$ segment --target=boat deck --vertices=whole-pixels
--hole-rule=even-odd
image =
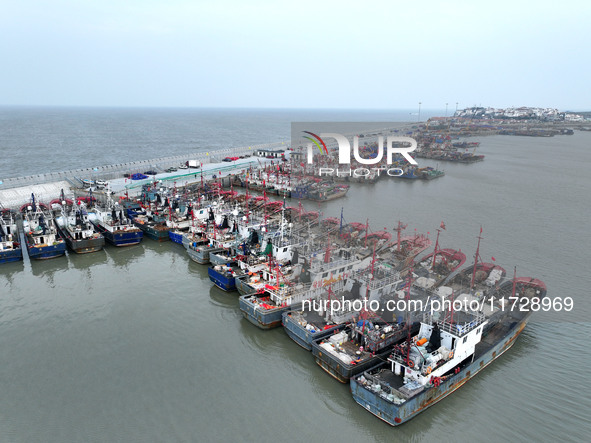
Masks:
[[[348,340],[337,347],[333,345],[332,347],[334,351],[332,357],[341,361],[345,364],[349,364],[348,362],[344,362],[340,357],[340,353],[343,353],[347,355],[354,361],[358,364],[372,358],[372,354],[366,351],[360,351],[360,346],[351,340]],[[326,343],[330,343],[328,339],[330,337],[326,337],[324,341]]]
[[[393,389],[398,389],[404,385],[404,379],[401,375],[397,375],[389,369],[383,368],[374,374],[371,374],[372,376],[381,382],[383,382]]]

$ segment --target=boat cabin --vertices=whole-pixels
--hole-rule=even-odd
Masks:
[[[410,349],[406,348],[393,354],[389,359],[391,363],[391,370],[397,375],[402,375],[406,383],[415,381],[422,385],[428,384],[432,377],[440,377],[474,354],[476,345],[481,341],[483,328],[488,322],[482,313],[464,311],[444,312],[436,311],[432,313],[424,313],[419,332],[416,336],[412,337]]]

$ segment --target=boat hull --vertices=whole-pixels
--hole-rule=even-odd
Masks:
[[[157,226],[147,225],[149,224],[134,223],[137,227],[143,231],[144,235],[151,239],[159,242],[170,241],[169,231],[168,227],[161,225]]]
[[[118,247],[135,245],[140,243],[143,238],[143,231],[139,230],[129,231],[120,231],[112,232],[106,229],[97,223],[93,222],[93,226],[102,234],[107,242],[113,245]]]
[[[312,351],[312,341],[329,335],[343,327],[343,325],[334,325],[333,327],[316,331],[309,330],[302,326],[289,315],[291,311],[285,311],[282,316],[282,324],[287,335],[295,342],[303,348],[309,351]]]
[[[105,242],[105,238],[101,235],[95,238],[83,239],[78,240],[73,238],[69,233],[58,224],[56,223],[57,228],[60,234],[65,240],[68,247],[74,252],[80,254],[96,252],[100,250],[104,247]]]
[[[444,398],[462,386],[471,378],[509,349],[527,324],[527,319],[518,323],[494,346],[481,356],[465,367],[457,374],[452,375],[446,379],[437,387],[433,386],[426,389],[411,398],[403,404],[399,406],[386,400],[363,386],[358,377],[351,378],[350,386],[353,398],[358,404],[382,420],[393,426],[399,425],[413,418],[421,412]]]
[[[99,251],[103,249],[105,243],[105,239],[101,236],[100,238],[83,240],[73,240],[66,237],[66,242],[69,248],[76,253],[81,254],[90,253]]]
[[[247,283],[248,276],[241,276],[243,277],[236,278],[236,284],[238,292],[242,295],[252,294],[254,292],[254,288]]]
[[[255,304],[246,298],[255,294],[248,294],[239,298],[239,303],[240,309],[244,317],[250,322],[261,329],[272,329],[281,326],[283,313],[286,312],[292,308],[292,306],[279,307],[267,310],[257,309]]]
[[[31,259],[39,259],[37,260],[55,258],[60,256],[65,255],[66,249],[66,245],[65,240],[54,245],[40,246],[27,246],[28,254]]]
[[[191,259],[196,262],[200,264],[210,264],[210,253],[214,252],[218,252],[222,250],[221,248],[210,248],[201,246],[194,247],[190,245],[188,246],[187,251]]]
[[[9,249],[0,251],[0,264],[3,263],[13,262],[23,260],[22,249],[21,247],[14,249]]]
[[[376,352],[374,356],[362,362],[347,364],[320,346],[323,339],[320,338],[313,341],[311,350],[317,364],[330,375],[342,383],[348,383],[351,378],[360,373],[371,368],[388,357],[392,351],[392,347],[388,346]],[[392,344],[404,339],[408,333],[406,329],[401,329],[397,334],[387,339]],[[419,324],[414,324],[411,329],[411,333],[414,334],[418,332],[419,328]]]
[[[225,291],[230,292],[236,290],[235,278],[234,276],[230,276],[225,272],[220,272],[216,270],[212,265],[208,269],[208,275],[211,281],[219,288]]]
[[[351,365],[345,364],[321,348],[315,348],[313,343],[311,350],[314,356],[316,363],[326,372],[341,383],[348,384],[351,378],[360,373],[371,368],[384,359],[392,352],[388,350],[373,357],[358,365]]]
[[[170,241],[171,241],[178,244],[183,244],[183,232],[170,230],[172,231],[169,231],[169,235]]]

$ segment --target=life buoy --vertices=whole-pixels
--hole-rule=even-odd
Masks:
[[[427,375],[431,374],[432,370],[432,369],[429,365],[426,369],[426,371],[425,371]]]
[[[448,358],[451,359],[452,359],[454,355],[454,351],[452,350],[451,350],[448,355]]]
[[[408,360],[408,364],[409,368],[412,368],[410,369],[414,368],[414,361],[412,360]]]

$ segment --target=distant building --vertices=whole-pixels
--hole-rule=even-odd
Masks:
[[[255,151],[255,155],[259,157],[270,158],[280,158],[284,156],[286,151],[282,150],[264,149],[260,149]]]
[[[473,107],[455,111],[454,117],[474,119],[520,120],[555,121],[567,120],[565,121],[583,121],[584,117],[577,114],[562,112],[556,109],[550,108],[543,108],[525,107],[501,109],[477,107]]]

